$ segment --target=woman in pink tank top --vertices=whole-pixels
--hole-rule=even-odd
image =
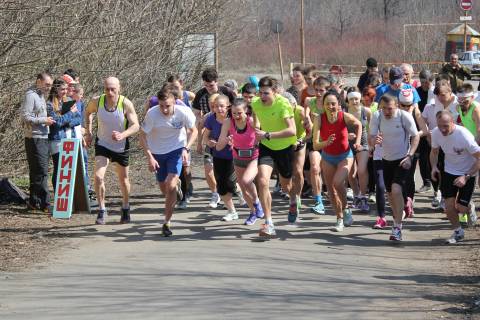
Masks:
[[[263,218],[264,214],[258,196],[254,180],[258,171],[257,164],[258,152],[258,143],[255,137],[255,129],[253,119],[246,114],[247,106],[243,99],[238,99],[233,104],[231,108],[231,117],[226,119],[223,123],[221,133],[216,146],[216,150],[221,150],[228,144],[232,145],[234,167],[236,176],[244,197],[250,209],[250,215],[245,221],[244,225],[253,225],[257,218]]]
[[[356,139],[353,146],[357,152],[362,148],[360,144],[362,128],[360,121],[356,119],[353,115],[343,112],[339,103],[339,94],[335,91],[328,91],[323,97],[323,106],[325,111],[322,116],[318,117],[314,124],[313,142],[315,150],[322,150],[321,169],[325,178],[328,191],[332,206],[335,211],[337,218],[337,222],[335,227],[335,231],[339,232],[343,231],[344,226],[349,226],[353,223],[353,219],[351,211],[347,204],[345,183],[353,163],[353,155],[349,145],[347,125],[355,129]]]

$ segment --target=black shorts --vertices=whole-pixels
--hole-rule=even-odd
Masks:
[[[260,143],[259,148],[259,152],[258,165],[266,165],[277,168],[279,174],[284,178],[288,179],[292,177],[293,167],[294,149],[293,145],[281,150],[272,150]]]
[[[95,144],[95,156],[102,156],[107,158],[112,162],[118,163],[121,166],[125,167],[129,166],[129,151],[127,150],[121,153],[112,151],[104,147],[97,144]]]
[[[471,200],[475,187],[475,177],[470,177],[467,181],[464,187],[459,188],[453,184],[454,180],[460,176],[450,174],[446,172],[441,172],[441,184],[440,188],[443,198],[456,198],[456,202],[461,205],[467,207]]]
[[[396,160],[390,161],[382,159],[383,169],[383,175],[385,186],[386,192],[391,192],[392,184],[395,183],[399,185],[404,189],[409,170],[407,170],[400,166],[400,163],[404,158]]]
[[[234,169],[233,162],[231,159],[225,159],[213,157],[213,168],[214,174],[217,184],[217,190],[218,194],[222,196],[228,193],[232,193],[232,194],[236,192],[236,177]]]

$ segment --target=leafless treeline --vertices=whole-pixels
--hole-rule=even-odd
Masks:
[[[88,95],[101,92],[101,79],[107,75],[116,75],[122,82],[123,92],[140,105],[146,96],[156,92],[168,73],[181,72],[186,76],[188,84],[194,81],[205,62],[205,55],[189,55],[188,64],[182,63],[183,48],[192,44],[186,43],[186,35],[194,33],[233,32],[228,18],[235,10],[234,5],[226,0],[36,0],[4,0],[0,6],[0,155],[4,165],[9,161],[24,158],[22,133],[18,110],[25,89],[32,83],[35,74],[43,70],[48,70],[57,75],[69,67],[78,70]]]

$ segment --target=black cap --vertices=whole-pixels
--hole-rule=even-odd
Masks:
[[[374,68],[378,66],[377,60],[372,57],[369,57],[366,61],[366,66],[369,68]]]

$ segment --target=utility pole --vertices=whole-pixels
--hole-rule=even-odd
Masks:
[[[301,24],[300,28],[301,48],[301,61],[302,65],[305,65],[306,61],[305,60],[305,47],[304,28],[304,0],[300,0]]]

